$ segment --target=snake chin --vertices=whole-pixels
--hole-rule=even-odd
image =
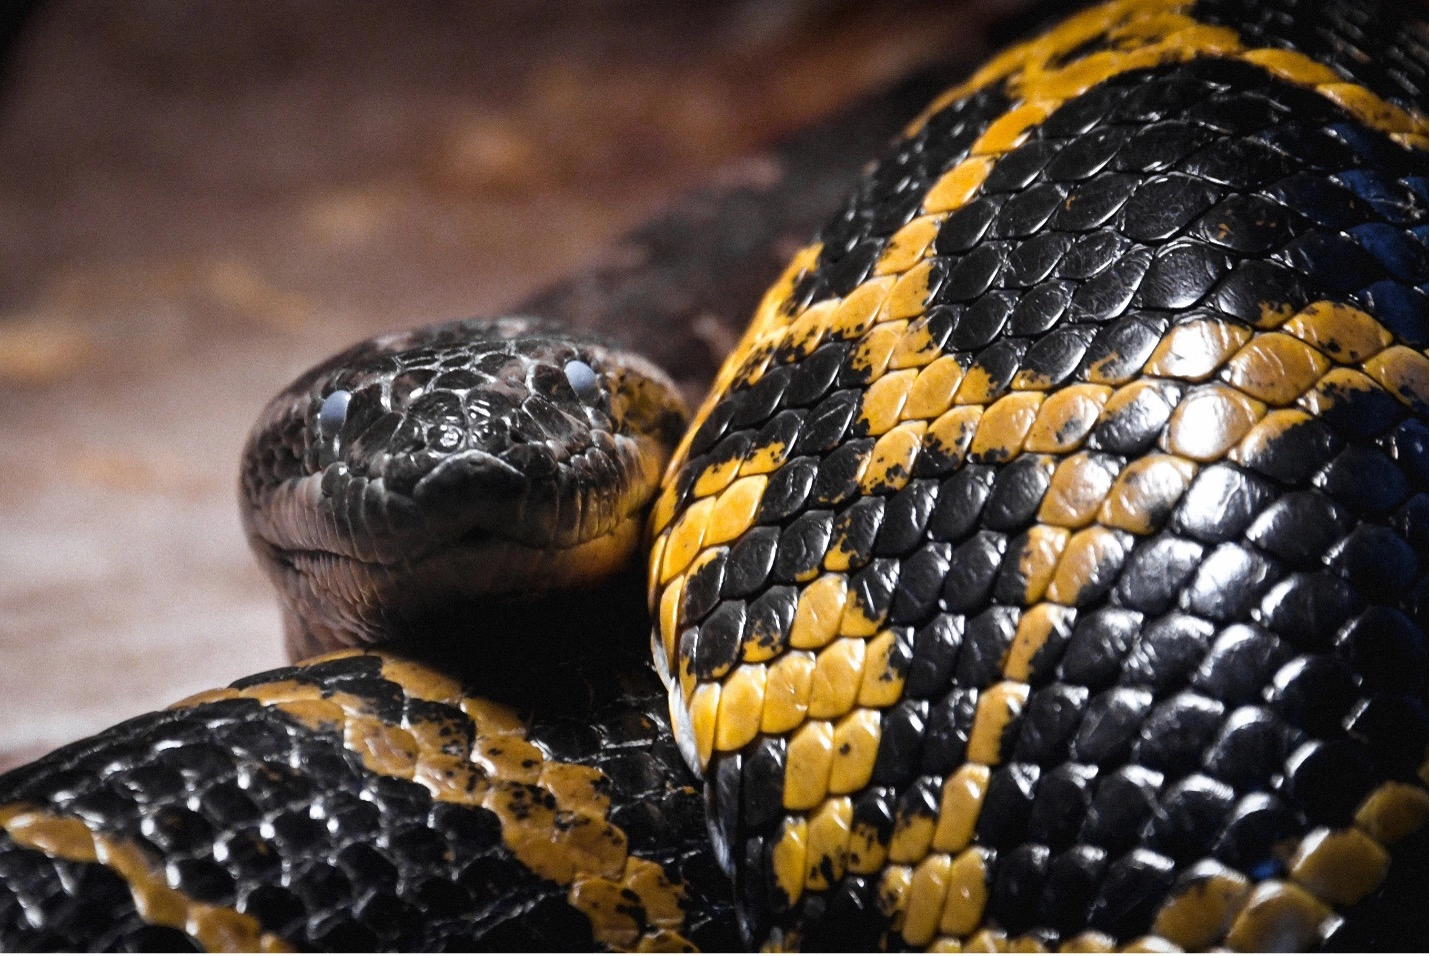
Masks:
[[[569,548],[533,548],[477,529],[434,552],[394,564],[366,561],[326,551],[279,551],[257,544],[265,567],[284,600],[286,633],[290,656],[296,659],[345,647],[367,647],[415,638],[443,628],[442,622],[479,621],[499,604],[531,604],[555,592],[590,589],[617,575],[634,562],[642,540],[644,510],[629,516],[608,533]]]

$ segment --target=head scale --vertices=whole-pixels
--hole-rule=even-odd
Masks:
[[[246,534],[285,600],[290,648],[297,652],[388,640],[438,615],[483,602],[537,597],[549,590],[594,584],[623,568],[642,540],[643,514],[687,419],[678,392],[665,375],[640,357],[531,319],[467,320],[366,340],[307,372],[269,404],[250,436],[243,455],[240,496]]]

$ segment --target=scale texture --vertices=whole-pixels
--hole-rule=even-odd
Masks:
[[[737,878],[742,913],[756,942],[778,946],[1164,946],[1260,949],[1424,944],[1426,773],[1426,160],[1424,24],[1412,10],[1332,3],[1128,2],[1098,6],[1002,56],[926,110],[771,291],[700,414],[655,512],[650,598],[681,747],[708,782],[716,844]]]
[[[684,440],[653,508],[649,588],[656,670],[622,643],[597,653],[590,634],[623,618],[609,601],[566,634],[568,648],[500,677],[486,655],[479,684],[390,654],[349,652],[247,679],[129,722],[0,777],[0,941],[7,949],[702,948],[1168,949],[1417,948],[1425,947],[1427,402],[1425,27],[1420,10],[1347,3],[1114,0],[1001,55],[918,117],[767,295]],[[518,620],[488,630],[524,643]]]
[[[452,678],[400,658],[352,652],[253,677],[121,725],[0,778],[0,935],[6,949],[332,950],[733,948],[740,944],[725,882],[710,854],[700,796],[683,767],[663,718],[664,694],[653,674],[631,657],[573,662],[544,678],[552,697],[538,717],[466,693]]]

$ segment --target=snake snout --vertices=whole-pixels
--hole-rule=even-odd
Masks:
[[[320,645],[385,641],[407,619],[475,602],[538,596],[552,589],[597,583],[628,565],[641,541],[643,511],[686,420],[675,388],[659,369],[632,355],[531,319],[468,320],[390,335],[359,344],[301,377],[271,403],[249,440],[243,465],[242,502],[249,536],[291,611],[290,632],[319,638]]]
[[[520,461],[512,461],[478,449],[469,449],[443,460],[417,481],[410,494],[416,510],[428,524],[437,526],[432,533],[446,536],[455,531],[469,542],[503,535],[511,537],[530,497],[539,494],[542,485],[553,480],[553,476],[534,474],[520,467]]]

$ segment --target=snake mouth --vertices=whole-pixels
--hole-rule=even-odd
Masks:
[[[632,559],[641,542],[642,516],[685,421],[684,406],[664,373],[635,356],[527,322],[507,320],[496,323],[460,322],[362,343],[307,374],[272,402],[245,449],[241,495],[246,534],[303,630],[324,635],[320,646],[385,641],[399,622],[452,606],[538,598],[551,590],[592,585],[615,573]]]
[[[606,534],[567,548],[536,548],[476,528],[440,549],[399,562],[369,561],[325,550],[279,550],[256,543],[267,572],[286,600],[290,643],[308,653],[349,645],[368,646],[414,638],[432,629],[436,620],[460,618],[497,604],[535,602],[552,591],[573,591],[594,586],[627,564],[641,543],[644,526],[643,511],[637,511]]]

